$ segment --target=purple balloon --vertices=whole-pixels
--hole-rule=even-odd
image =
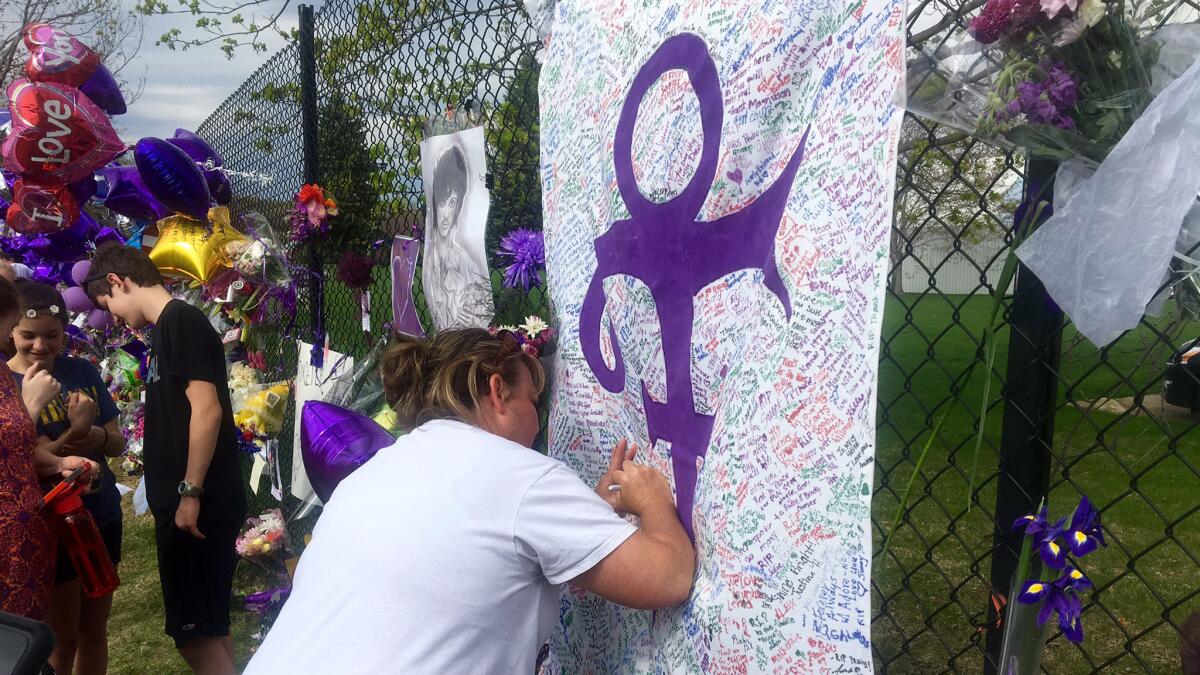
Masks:
[[[232,187],[229,179],[221,170],[203,171],[210,195],[214,202],[219,205],[229,205],[232,201]]]
[[[135,149],[135,161],[141,178],[152,196],[169,209],[201,221],[206,221],[210,198],[205,180],[195,161],[182,150],[168,142],[157,138],[143,138],[137,142]]]
[[[396,440],[377,423],[364,415],[324,402],[309,401],[304,404],[301,419],[301,446],[303,462],[311,485],[321,500],[327,502],[338,483],[382,449],[393,444]]]
[[[77,285],[82,285],[83,280],[86,278],[90,270],[91,264],[90,260],[80,260],[73,265],[70,272],[72,281]]]
[[[88,326],[94,329],[101,330],[108,328],[111,324],[112,318],[108,312],[100,309],[94,309],[88,313],[87,322]]]
[[[44,260],[57,263],[73,263],[87,256],[90,251],[89,244],[100,231],[98,223],[86,212],[81,212],[75,222],[66,229],[46,235],[40,235],[28,240],[28,250]]]
[[[65,303],[68,310],[73,313],[82,313],[91,311],[97,309],[93,304],[82,287],[73,286],[64,290],[62,294]]]
[[[121,244],[126,244],[125,239],[118,231],[113,228],[105,226],[100,228],[98,232],[94,237],[93,241],[97,247],[110,241],[117,242]]]
[[[99,170],[107,184],[107,194],[103,203],[105,207],[114,212],[139,222],[155,222],[172,213],[154,198],[143,182],[135,166],[107,166]]]
[[[93,175],[67,186],[81,209],[87,201],[96,195],[97,191],[97,184]]]
[[[78,88],[84,93],[96,104],[110,115],[117,115],[124,114],[127,110],[127,106],[119,86],[112,74],[104,65],[100,64],[92,75]]]
[[[180,148],[198,163],[203,164],[212,158],[214,166],[223,166],[223,158],[204,139],[192,132],[181,128],[177,128],[173,137],[166,140],[173,145]]]

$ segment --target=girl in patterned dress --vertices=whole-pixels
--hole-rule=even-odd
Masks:
[[[81,479],[92,480],[98,473],[96,464],[79,457],[58,457],[49,452],[35,451],[36,438],[34,420],[49,401],[59,394],[59,384],[43,369],[34,366],[26,374],[20,392],[13,376],[0,376],[0,611],[40,620],[46,617],[54,576],[55,542],[43,509],[38,477],[68,476],[76,467],[85,467]],[[9,336],[19,320],[19,295],[11,282],[0,276],[0,336]],[[76,411],[88,412],[86,404],[77,402]]]

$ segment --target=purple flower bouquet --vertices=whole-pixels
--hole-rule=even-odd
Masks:
[[[1032,154],[1064,160],[1082,157],[1094,166],[1102,162],[1163,87],[1155,85],[1156,71],[1164,36],[1143,31],[1125,4],[1117,0],[989,0],[963,30],[955,31],[946,39],[925,42],[908,64],[908,110],[981,138],[1028,149]]]

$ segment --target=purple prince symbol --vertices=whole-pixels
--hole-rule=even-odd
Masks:
[[[642,381],[642,396],[650,443],[669,442],[678,508],[684,527],[693,540],[692,515],[698,460],[706,454],[713,427],[713,417],[696,412],[691,381],[691,329],[694,317],[694,297],[707,286],[729,274],[743,269],[762,269],[765,286],[779,298],[787,317],[791,316],[791,302],[774,260],[775,239],[792,184],[802,159],[807,131],[775,183],[743,209],[707,223],[696,220],[713,182],[717,169],[723,114],[723,100],[716,67],[701,37],[684,33],[666,40],[638,72],[625,99],[615,134],[614,160],[617,184],[631,218],[614,222],[609,230],[595,240],[597,266],[582,307],[580,320],[582,351],[598,382],[611,393],[625,390],[626,374],[614,326],[609,331],[616,366],[609,370],[601,353],[600,328],[605,308],[604,279],[613,275],[627,275],[641,280],[653,295],[661,328],[667,394],[665,402],[651,399]],[[637,186],[630,151],[637,112],[645,93],[664,73],[679,68],[687,73],[700,107],[703,142],[698,168],[683,192],[662,204],[648,201]]]

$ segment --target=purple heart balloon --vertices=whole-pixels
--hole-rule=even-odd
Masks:
[[[152,196],[169,209],[205,222],[210,204],[210,197],[205,179],[196,163],[186,152],[164,140],[156,138],[143,138],[137,142],[135,149],[135,160],[140,177]]]
[[[192,132],[181,128],[177,128],[173,137],[166,140],[173,145],[180,148],[198,163],[205,164],[210,158],[215,166],[223,166],[223,158],[204,139]]]
[[[156,222],[172,213],[154,198],[143,182],[135,166],[109,166],[99,170],[107,185],[107,193],[103,203],[105,207],[114,212],[139,222]]]
[[[307,401],[304,406],[301,417],[301,446],[303,462],[311,485],[323,502],[327,502],[337,485],[347,476],[382,449],[393,444],[396,440],[377,423],[364,415],[331,404],[318,401]]]
[[[100,64],[89,78],[78,88],[84,93],[96,104],[110,115],[117,115],[124,114],[127,110],[127,106],[118,84],[112,74],[104,65]]]

